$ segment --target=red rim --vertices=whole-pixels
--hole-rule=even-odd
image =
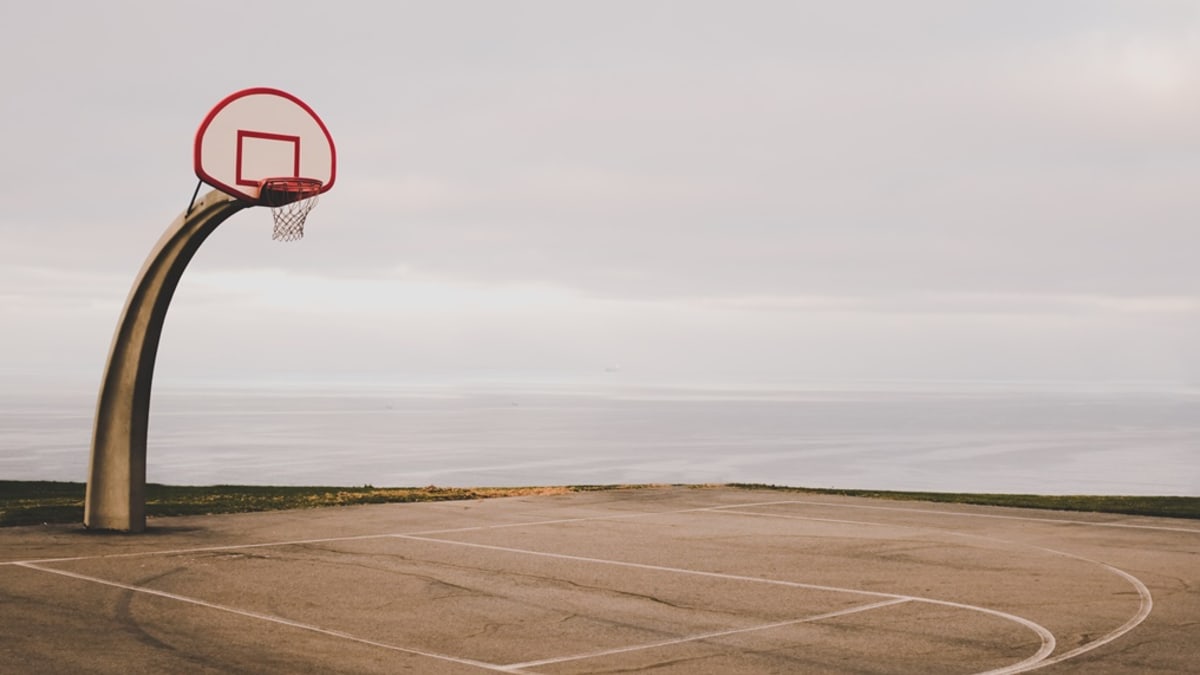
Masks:
[[[318,179],[295,177],[278,177],[264,179],[260,184],[260,203],[275,206],[282,205],[317,195],[322,191],[323,182]]]

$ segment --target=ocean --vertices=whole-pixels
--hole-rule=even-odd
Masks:
[[[1200,495],[1200,390],[1164,387],[1054,387],[1013,384],[896,383],[826,387],[803,386],[737,387],[536,383],[438,383],[418,385],[301,382],[244,384],[183,383],[155,385],[149,436],[148,481],[171,484],[255,484],[373,486],[504,486],[570,484],[742,482],[825,488],[1062,494]],[[95,392],[75,389],[11,391],[0,394],[0,479],[86,481]]]

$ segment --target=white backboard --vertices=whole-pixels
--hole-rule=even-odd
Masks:
[[[323,122],[307,104],[289,93],[269,88],[251,88],[231,94],[215,106],[199,127],[195,141],[195,172],[201,180],[234,196],[253,202],[258,202],[260,182],[267,178],[294,177],[322,180],[321,192],[326,192],[333,186],[336,176],[336,151],[332,138]]]

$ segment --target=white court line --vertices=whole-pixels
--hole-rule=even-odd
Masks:
[[[1153,606],[1153,598],[1147,586],[1134,575],[1106,563],[1067,552],[1017,541],[968,533],[963,533],[924,526],[896,524],[884,524],[876,522],[806,517],[785,514],[752,512],[721,508],[719,512],[770,518],[851,524],[877,527],[881,525],[928,531],[1034,549],[1100,566],[1130,583],[1139,595],[1139,610],[1121,626],[1099,639],[1035,664],[1022,667],[1013,666],[991,671],[984,675],[1008,675],[1040,668],[1065,661],[1103,646],[1121,637],[1141,624],[1151,613]]]
[[[1019,616],[990,608],[924,597],[802,583],[768,578],[748,576],[588,557],[442,539],[413,535],[392,535],[397,538],[514,553],[557,559],[663,572],[806,589],[819,590],[917,602],[968,610],[983,613],[1020,624],[1038,635],[1043,644],[1035,654],[1003,671],[1015,673],[1028,668],[1047,658],[1056,648],[1056,639],[1051,632],[1039,624]]]
[[[660,511],[601,515],[575,518],[506,523],[438,530],[427,530],[408,534],[396,533],[321,538],[234,545],[197,547],[168,550],[134,552],[21,561],[3,561],[0,565],[19,565],[83,579],[92,578],[63,571],[37,567],[37,563],[65,562],[98,559],[227,551],[256,548],[402,537],[421,539],[418,535],[441,534],[580,522],[604,521],[710,511],[725,511],[741,508],[795,504],[835,508],[848,508],[915,513],[933,515],[1003,519],[1042,523],[1169,531],[1200,534],[1200,530],[1182,528],[1099,522],[1071,519],[1042,518],[988,514],[966,513],[942,510],[846,504],[809,500],[776,500],[770,501]],[[1099,561],[1093,561],[1062,552],[1044,549],[1048,551],[1102,565],[1126,579],[1137,588],[1142,600],[1142,609],[1121,628],[1096,643],[1091,643],[1048,660],[1036,655],[1024,662],[996,672],[1014,673],[1066,660],[1114,640],[1138,625],[1148,616],[1152,605],[1152,599],[1147,588],[1136,577]],[[924,598],[901,596],[845,589],[828,589],[840,592],[850,592],[883,597],[895,597],[980,611],[1020,623],[1041,634],[1045,629],[1022,618],[985,608]],[[698,571],[662,568],[666,571],[706,574]],[[343,635],[333,631],[311,627],[310,629],[332,635]],[[634,565],[638,564],[595,559],[596,562]],[[745,580],[770,583],[772,580],[747,577]],[[230,608],[225,610],[252,616],[257,615]],[[407,651],[403,648],[377,643],[382,647]],[[514,552],[522,552],[536,555],[540,552],[509,549]],[[371,644],[375,643],[346,635],[347,638]],[[853,523],[858,522],[824,519],[833,522]],[[442,543],[460,543],[437,539],[430,539]],[[1046,631],[1049,636],[1052,652],[1054,637]],[[146,589],[141,589],[145,592],[170,596]],[[1046,639],[1043,634],[1043,649],[1039,653],[1045,652]],[[97,579],[99,583],[123,586]],[[888,523],[868,523],[877,526]],[[207,604],[197,600],[196,604]],[[492,664],[485,667],[496,667]]]
[[[593,516],[535,521],[517,522],[453,528],[428,530],[400,533],[384,536],[397,536],[402,534],[416,536],[438,534],[448,534],[520,527],[587,522],[618,520],[650,517],[654,516],[706,512],[718,508],[728,508],[727,506],[715,507],[708,506],[680,509],[674,509],[661,511],[606,514]],[[747,504],[744,506],[753,506],[757,504]],[[734,507],[742,505],[728,505]]]
[[[114,558],[211,552],[294,545],[388,538],[405,534],[420,535],[447,534],[497,529],[638,518],[754,507],[788,505],[792,504],[905,512],[933,515],[1019,520],[1043,523],[1082,525],[1172,531],[1200,534],[1200,530],[1193,529],[1073,520],[969,513],[924,509],[846,504],[806,500],[777,500],[716,506],[621,514],[608,514],[573,518],[493,524],[466,527],[416,531],[407,533],[390,533],[214,546],[67,557],[35,559],[18,561],[0,561],[0,566],[27,563],[49,563]]]
[[[35,564],[163,555],[175,555],[301,545],[390,538],[405,535],[445,534],[533,526],[639,518],[663,515],[709,511],[715,507],[694,507],[685,509],[621,514],[609,514],[574,518],[494,524],[468,527],[361,535],[239,544],[128,552],[81,556],[35,559],[15,561],[0,561],[0,566],[9,565]]]
[[[710,639],[771,629],[804,623],[809,623],[872,610],[911,601],[906,599],[893,599],[802,618],[768,624],[701,634],[644,644],[561,657],[505,665],[504,668],[518,670],[524,668],[602,657]]]
[[[1153,608],[1153,598],[1149,590],[1141,580],[1125,571],[1103,562],[1043,547],[1033,546],[1035,548],[1099,565],[1128,581],[1138,591],[1140,604],[1138,612],[1119,628],[1097,640],[1055,656],[1033,666],[1020,669],[1010,669],[995,671],[996,675],[1023,672],[1062,662],[1088,652],[1112,642],[1131,631],[1146,620]],[[977,535],[963,534],[960,536],[979,536]]]
[[[230,613],[253,619],[261,620],[384,649],[500,672],[512,671],[495,664],[403,647],[364,638],[339,631],[327,629],[275,616],[208,602],[197,598],[126,584],[63,570],[45,567],[33,563],[19,562],[17,566],[140,593],[159,597]]]
[[[512,553],[562,560],[600,564],[636,569],[665,572],[737,581],[760,583],[804,589],[856,594],[879,598],[914,600],[925,600],[912,596],[821,585],[766,578],[648,564],[549,552],[500,546],[407,534],[395,534],[395,538]]]
[[[698,634],[650,643],[540,660],[502,665],[404,647],[363,638],[345,632],[328,629],[280,617],[218,604],[187,596],[113,581],[27,562],[12,563],[25,568],[172,600],[295,628],[380,648],[462,664],[499,672],[520,673],[532,667],[607,656],[776,628],[831,619],[913,601],[914,598],[901,597],[802,618],[735,629]],[[456,542],[405,536],[398,537],[445,544],[461,544]],[[769,583],[773,580],[746,578]],[[804,585],[779,582],[788,585]]]
[[[395,535],[389,534],[360,535],[271,542],[198,547],[176,549],[154,550],[84,556],[50,558],[0,562],[0,565],[17,565],[26,566],[38,564],[138,557],[165,555],[176,555],[249,549],[258,548],[360,540],[381,539],[388,538]]]
[[[5,563],[165,598],[271,622],[400,652],[429,657],[502,672],[518,672],[519,664],[506,666],[422,651],[370,640],[345,633],[269,615],[217,604],[186,596],[134,586],[77,573],[41,566],[38,562],[70,562],[93,559],[129,557],[140,555],[164,555],[320,543],[386,538],[394,538],[501,551],[542,557],[731,580],[884,598],[883,602],[875,603],[856,609],[862,611],[904,602],[918,602],[980,612],[1023,625],[1039,636],[1042,644],[1038,652],[1013,667],[1032,665],[1045,659],[1055,648],[1055,638],[1048,630],[1036,623],[1021,617],[989,608],[935,599],[781,580],[653,565],[479,544],[408,534],[389,534],[323,538],[219,547],[204,547],[158,551]],[[611,519],[611,515],[586,518],[503,524],[492,527],[459,528],[449,531],[496,529],[518,526]],[[622,515],[627,518],[686,512],[711,511],[712,506],[670,511]],[[590,655],[559,657],[565,660],[587,659]],[[797,623],[829,617],[822,616],[783,623]],[[684,637],[680,642],[704,639],[703,637]],[[649,647],[633,646],[621,651],[632,651]],[[745,630],[762,630],[764,626]]]

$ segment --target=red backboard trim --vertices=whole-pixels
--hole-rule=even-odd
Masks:
[[[237,133],[237,142],[235,167],[236,184],[244,186],[259,186],[261,179],[249,179],[243,178],[243,159],[244,139],[251,138],[274,141],[289,142],[293,144],[293,168],[290,177],[300,177],[300,136],[279,134],[239,129]],[[261,178],[278,177],[276,176],[265,176]]]
[[[202,166],[202,143],[205,132],[219,113],[230,104],[246,96],[265,95],[277,96],[288,100],[298,106],[311,116],[325,136],[330,152],[330,167],[328,180],[321,187],[321,194],[332,188],[336,180],[336,147],[326,125],[310,106],[293,95],[278,89],[263,87],[255,87],[236,92],[223,99],[206,115],[196,132],[193,157],[195,173],[199,179],[232,195],[254,201],[254,197],[241,190],[235,185],[228,185],[208,174]]]

